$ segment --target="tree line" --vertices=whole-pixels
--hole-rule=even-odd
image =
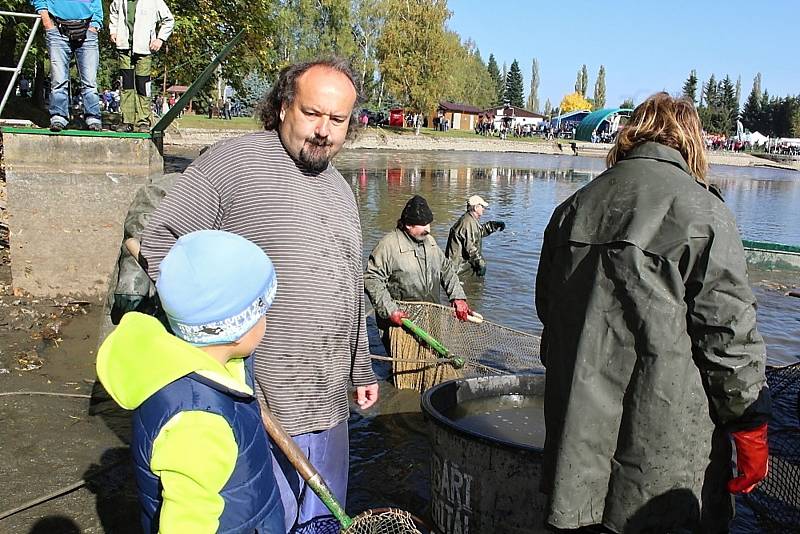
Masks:
[[[540,77],[538,60],[532,59],[529,92],[526,100],[522,70],[516,59],[501,71],[493,55],[484,60],[475,42],[448,29],[446,23],[451,15],[446,0],[260,0],[246,5],[230,0],[166,0],[177,21],[173,35],[159,54],[153,55],[154,94],[174,84],[190,85],[208,63],[239,30],[244,29],[245,39],[221,66],[218,79],[230,82],[247,110],[254,106],[282,68],[289,64],[322,56],[343,56],[350,60],[368,105],[379,108],[401,105],[424,112],[435,108],[440,100],[472,105],[482,109],[506,103],[546,114],[553,112],[549,99],[542,107],[538,97]],[[31,26],[26,19],[0,17],[0,66],[16,66]],[[33,80],[34,97],[43,102],[47,59],[43,32],[39,32],[24,66],[24,74]],[[116,52],[105,27],[100,36],[101,65],[97,80],[100,89],[113,87],[118,75]],[[32,12],[32,8],[28,0],[0,0],[0,11]],[[605,70],[601,67],[595,86],[594,104],[602,106],[605,100]],[[208,100],[212,100],[220,82],[212,80],[204,90]],[[10,73],[0,73],[0,89],[10,80]],[[106,15],[111,0],[103,0]]]
[[[445,0],[260,0],[245,4],[229,0],[166,0],[176,19],[174,32],[162,52],[153,56],[153,79],[160,83],[188,85],[197,78],[208,63],[238,31],[245,29],[245,39],[220,67],[219,78],[230,82],[245,103],[254,103],[287,64],[336,54],[350,60],[368,103],[379,108],[399,104],[427,112],[443,99],[487,108],[497,101],[497,85],[474,41],[464,40],[445,25],[451,14]],[[20,18],[0,17],[0,66],[16,66],[31,27],[30,22]],[[34,93],[42,100],[47,58],[43,32],[39,32],[25,64],[24,72],[33,82]],[[99,87],[112,87],[117,75],[117,58],[106,27],[101,31]],[[0,0],[0,11],[32,12],[28,0]],[[10,78],[9,73],[0,73],[0,88],[4,89]],[[210,95],[218,85],[212,80],[206,92]],[[103,0],[106,15],[110,0]],[[517,82],[508,79],[516,92]]]
[[[729,75],[718,81],[713,73],[705,83],[700,84],[696,71],[692,69],[683,86],[682,94],[693,102],[697,107],[703,128],[707,132],[715,134],[733,135],[737,134],[737,120],[741,121],[743,128],[751,132],[758,132],[771,137],[800,137],[800,96],[771,97],[765,88],[762,92],[760,72],[755,76],[752,89],[744,105],[740,110],[741,86],[740,77],[734,85]]]

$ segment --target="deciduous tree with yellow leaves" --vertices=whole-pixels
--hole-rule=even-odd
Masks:
[[[578,92],[574,92],[564,96],[560,104],[560,113],[566,113],[581,110],[592,110],[592,104]]]

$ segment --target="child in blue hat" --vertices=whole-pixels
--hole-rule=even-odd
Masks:
[[[223,231],[205,230],[181,236],[162,262],[156,287],[174,335],[169,334],[157,318],[134,312],[126,314],[115,331],[105,341],[98,352],[97,371],[101,382],[120,407],[133,410],[131,446],[145,532],[185,533],[236,532],[283,533],[284,527],[283,509],[273,471],[268,438],[263,427],[254,390],[251,355],[265,333],[265,314],[274,299],[278,281],[271,261],[258,246],[240,236]]]

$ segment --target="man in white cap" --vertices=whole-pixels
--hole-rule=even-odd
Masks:
[[[466,211],[453,226],[450,231],[446,248],[446,257],[451,260],[460,276],[471,272],[482,278],[486,272],[486,263],[482,254],[482,238],[487,236],[497,231],[503,231],[506,223],[499,221],[489,221],[481,225],[479,220],[489,205],[481,196],[473,195],[467,200]]]

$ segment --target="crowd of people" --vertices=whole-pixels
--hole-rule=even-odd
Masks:
[[[157,287],[163,321],[129,310],[98,352],[98,376],[117,402],[134,412],[133,451],[144,525],[147,532],[325,532],[337,523],[260,425],[262,410],[274,414],[342,503],[347,495],[349,391],[362,411],[379,401],[380,391],[371,364],[366,332],[364,291],[372,302],[383,333],[404,323],[400,300],[438,301],[443,292],[459,321],[472,314],[462,284],[465,276],[486,276],[481,239],[506,227],[502,221],[479,222],[490,203],[476,194],[467,199],[465,213],[452,225],[444,252],[429,233],[434,214],[424,198],[416,194],[405,204],[394,229],[379,241],[362,267],[362,230],[353,192],[331,161],[357,126],[358,85],[348,63],[334,59],[290,65],[282,71],[259,112],[265,130],[215,144],[186,168],[148,219],[135,257]],[[543,325],[541,356],[546,369],[543,490],[549,497],[543,521],[556,529],[589,529],[593,532],[725,532],[732,513],[731,495],[750,491],[767,473],[767,425],[771,405],[765,379],[765,345],[756,328],[755,301],[747,280],[744,254],[733,216],[706,179],[707,164],[698,117],[692,103],[660,93],[640,104],[608,156],[608,170],[563,202],[553,214],[546,229],[536,279],[536,309]],[[738,477],[731,469],[733,439]]]

